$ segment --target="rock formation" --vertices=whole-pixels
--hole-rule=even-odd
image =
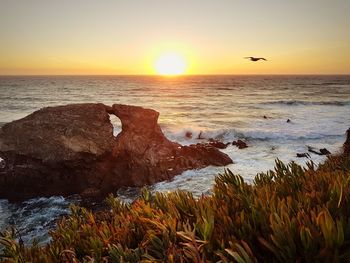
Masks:
[[[243,149],[248,147],[247,143],[246,143],[243,141],[239,139],[237,141],[233,141],[232,144],[233,145],[239,148],[239,149]]]
[[[311,158],[310,154],[306,153],[296,153],[296,157],[301,158]]]
[[[168,179],[186,170],[200,168],[210,165],[222,166],[233,162],[226,154],[209,145],[198,145],[182,146],[177,143],[169,141],[162,132],[157,122],[159,113],[151,109],[145,109],[140,107],[116,104],[111,107],[103,104],[75,104],[71,105],[45,108],[35,112],[22,119],[4,125],[0,131],[0,157],[5,160],[0,168],[0,197],[15,201],[38,196],[67,195],[77,193],[87,197],[99,198],[123,186],[141,186]],[[109,114],[117,116],[121,120],[122,126],[122,131],[117,137],[113,137],[113,127],[109,118]]]
[[[308,147],[308,151],[315,154],[320,155],[328,155],[332,153],[330,152],[325,148],[323,148],[318,150],[313,147],[309,146]]]
[[[224,143],[221,141],[216,139],[210,138],[208,143],[209,145],[219,149],[223,149],[227,148],[227,146],[231,143]]]

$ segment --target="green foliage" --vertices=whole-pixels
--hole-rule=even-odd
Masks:
[[[13,229],[1,233],[0,238],[0,249],[1,247],[0,259],[10,259],[16,262],[24,263],[25,262],[23,254],[23,250],[22,246],[17,243],[15,239],[15,229],[11,228]]]
[[[62,219],[51,233],[52,241],[44,247],[33,246],[25,247],[16,241],[14,232],[6,231],[0,238],[0,261],[7,262],[241,262],[350,262],[350,158],[345,156],[330,157],[318,170],[313,163],[309,163],[305,169],[292,162],[286,165],[277,159],[274,171],[258,174],[252,185],[245,183],[242,177],[227,170],[216,177],[213,195],[195,199],[190,192],[177,191],[167,194],[158,193],[152,194],[144,188],[140,198],[130,204],[125,204],[111,195],[106,199],[111,210],[94,213],[84,208],[72,206],[70,216]]]

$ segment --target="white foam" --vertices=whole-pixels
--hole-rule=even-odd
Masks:
[[[26,244],[31,244],[34,238],[41,244],[47,243],[50,239],[48,234],[48,230],[54,227],[57,219],[69,213],[69,207],[70,203],[75,201],[75,200],[63,198],[62,196],[54,196],[47,198],[43,197],[30,199],[20,204],[11,204],[6,200],[0,199],[0,229],[4,229],[9,226],[14,226],[18,230],[18,234]]]

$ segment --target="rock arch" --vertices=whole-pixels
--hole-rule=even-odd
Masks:
[[[44,108],[31,114],[24,118],[4,125],[0,131],[0,155],[5,161],[4,167],[0,169],[0,198],[7,198],[11,200],[21,200],[37,196],[66,195],[77,193],[87,197],[100,198],[122,186],[140,186],[168,179],[186,170],[200,168],[210,165],[227,165],[233,161],[225,154],[213,147],[201,144],[185,146],[169,141],[164,135],[158,123],[159,112],[137,106],[117,104],[110,106],[88,103]],[[114,115],[121,120],[122,129],[116,138],[113,134],[113,126],[108,115]]]

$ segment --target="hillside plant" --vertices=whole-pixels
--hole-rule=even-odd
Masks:
[[[331,157],[317,168],[311,161],[305,169],[293,162],[287,165],[278,160],[273,171],[258,174],[251,185],[244,182],[243,178],[227,169],[216,177],[212,195],[195,198],[190,192],[176,191],[165,194],[143,190],[140,197],[129,205],[111,195],[106,199],[109,209],[93,213],[85,208],[71,205],[71,214],[61,219],[54,230],[50,232],[53,241],[44,246],[25,246],[16,238],[16,231],[5,231],[0,238],[2,248],[0,258],[2,262],[184,262],[237,262],[241,263],[270,262],[350,262],[350,157],[345,155]]]

